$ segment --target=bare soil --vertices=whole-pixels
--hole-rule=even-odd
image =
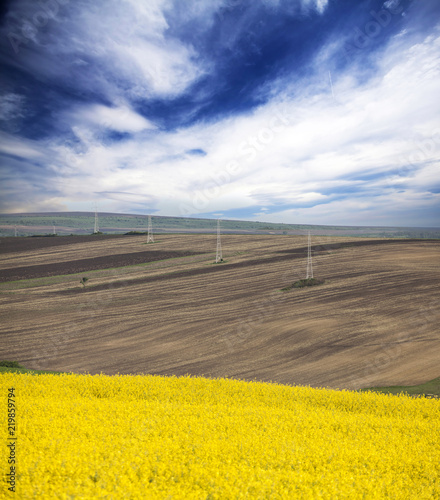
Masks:
[[[144,251],[133,253],[111,255],[71,261],[12,268],[0,270],[0,282],[4,282],[45,277],[51,276],[84,273],[88,271],[138,265],[158,261],[198,254],[198,252],[180,251]]]
[[[0,238],[0,254],[23,252],[24,251],[35,251],[52,247],[68,245],[74,243],[78,243],[103,242],[116,239],[126,238],[126,235],[101,235],[98,234],[94,235],[55,236],[15,237],[4,237]]]
[[[186,374],[259,380],[324,387],[357,389],[362,387],[418,384],[440,376],[440,336],[437,326],[440,322],[440,240],[389,240],[317,237],[313,241],[315,278],[326,280],[323,285],[281,292],[282,288],[306,276],[306,237],[282,236],[225,235],[222,240],[225,263],[214,264],[215,235],[163,235],[158,242],[147,246],[143,237],[61,237],[67,243],[50,245],[40,240],[54,241],[59,238],[9,238],[27,242],[3,253],[0,267],[4,282],[0,284],[0,358],[18,361],[28,368],[111,374],[119,373]],[[67,271],[74,273],[92,270],[90,284],[83,290],[76,274],[68,275]]]

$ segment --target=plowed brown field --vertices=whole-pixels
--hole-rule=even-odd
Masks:
[[[222,239],[225,263],[214,264],[215,235],[162,235],[155,244],[146,245],[144,236],[107,237],[9,238],[0,243],[0,340],[0,358],[19,361],[27,367],[79,372],[185,374],[252,379],[338,388],[356,388],[377,385],[404,385],[417,384],[440,376],[440,268],[440,240],[374,240],[327,237],[317,237],[313,240],[315,277],[326,280],[322,285],[282,292],[281,288],[305,276],[306,256],[306,237],[276,236],[224,235]],[[84,275],[90,279],[84,290],[79,281]]]

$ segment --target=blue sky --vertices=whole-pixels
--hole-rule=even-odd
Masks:
[[[218,217],[305,224],[440,226],[440,3],[436,0],[92,0],[18,0],[3,2],[0,14],[0,212],[13,212],[91,210],[96,202],[100,211],[181,216]]]

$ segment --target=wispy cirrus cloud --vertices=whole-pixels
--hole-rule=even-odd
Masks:
[[[110,107],[99,104],[83,105],[74,110],[71,119],[71,123],[75,122],[81,125],[85,125],[94,128],[108,129],[120,132],[136,133],[148,129],[153,129],[157,128],[154,124],[139,114],[135,112],[127,106]]]

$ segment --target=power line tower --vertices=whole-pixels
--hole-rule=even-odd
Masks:
[[[152,219],[150,215],[148,217],[148,224],[147,239],[147,243],[153,242],[154,243],[153,233],[152,226]]]
[[[98,233],[99,231],[98,216],[97,205],[95,202],[95,215],[94,230],[94,234]]]
[[[310,279],[313,278],[313,271],[312,260],[311,243],[311,239],[310,230],[308,233],[308,247],[307,262],[307,266],[306,279]]]
[[[56,232],[55,225],[53,225],[53,235],[56,235]]]
[[[16,238],[17,236],[17,227],[15,224],[14,228],[14,232]]]
[[[215,262],[218,263],[223,261],[222,256],[221,238],[220,233],[220,219],[218,219],[217,222],[217,243],[216,254],[216,258]]]

